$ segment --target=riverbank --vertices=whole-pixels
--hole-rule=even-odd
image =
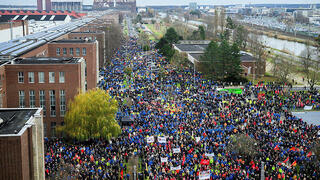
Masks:
[[[260,35],[265,35],[269,37],[281,40],[285,40],[287,41],[300,43],[307,44],[314,46],[316,45],[316,43],[312,37],[310,37],[299,35],[294,36],[293,34],[289,33],[272,30],[267,28],[261,29],[261,27],[257,26],[249,26],[248,24],[244,24],[244,25],[249,32],[252,33]]]

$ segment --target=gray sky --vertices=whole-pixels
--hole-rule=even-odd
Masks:
[[[277,3],[278,4],[303,4],[320,3],[320,1],[318,0],[137,0],[137,4],[138,6],[149,5],[185,5],[189,3],[190,2],[196,2],[201,5],[212,5],[233,4],[250,4],[248,3],[255,4],[266,4],[268,3],[273,4]],[[0,0],[0,4],[3,5],[36,5],[37,0]],[[84,4],[92,4],[93,0],[83,0]]]

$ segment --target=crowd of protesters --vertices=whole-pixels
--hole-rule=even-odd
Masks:
[[[266,179],[318,179],[320,174],[319,165],[312,150],[320,137],[320,127],[305,122],[291,114],[287,109],[296,108],[301,108],[306,105],[320,108],[320,96],[317,92],[311,93],[306,91],[294,92],[273,83],[243,86],[242,94],[219,93],[219,86],[216,82],[204,79],[198,72],[194,77],[192,68],[181,67],[174,68],[155,50],[148,52],[143,52],[134,39],[130,39],[128,43],[116,52],[110,63],[99,72],[102,77],[99,87],[107,91],[118,100],[120,106],[118,117],[129,116],[134,122],[128,126],[122,126],[122,135],[109,141],[105,140],[92,140],[84,143],[68,144],[61,139],[47,139],[45,145],[47,151],[45,155],[46,171],[46,177],[52,177],[69,168],[68,176],[76,178],[99,179],[131,179],[133,175],[128,173],[127,166],[128,160],[134,156],[141,158],[137,178],[143,179],[260,179],[262,167]],[[255,140],[257,149],[253,157],[243,155],[227,150],[232,138],[240,134],[245,135]],[[129,75],[123,72],[126,67],[131,67],[133,72]]]

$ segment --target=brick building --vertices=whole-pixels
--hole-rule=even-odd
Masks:
[[[22,59],[18,58],[9,63],[4,65],[4,72],[5,76],[2,81],[3,85],[3,106],[10,108],[41,107],[43,108],[44,122],[44,128],[47,136],[55,136],[55,127],[58,125],[63,125],[63,118],[66,112],[67,105],[70,100],[81,91],[85,91],[85,62],[84,58],[69,58],[65,57],[55,58],[44,58],[26,58]]]
[[[89,32],[91,31],[87,31],[83,32],[72,32],[68,34],[68,38],[71,39],[82,39],[97,40],[99,45],[99,66],[100,68],[103,67],[106,62],[105,55],[105,44],[106,46],[105,39],[105,32],[101,31]]]
[[[0,110],[0,179],[11,180],[15,179],[24,180],[41,180],[45,179],[44,154],[43,117],[41,108],[19,109],[21,108],[7,109],[1,109]]]
[[[82,39],[77,39],[71,40],[65,39],[67,40],[62,40],[54,41],[48,44],[48,57],[82,57],[85,59],[86,63],[86,84],[86,89],[92,89],[97,87],[99,71],[99,52],[98,54],[99,48],[98,41],[96,40]]]
[[[210,42],[210,41],[205,40],[195,41],[189,40],[185,40],[180,42],[180,44],[173,44],[173,48],[178,51],[187,53],[189,61],[192,63],[196,62],[197,63],[199,62],[200,58],[204,53]],[[255,58],[254,58],[252,54],[248,53],[249,52],[240,51],[240,64],[243,70],[243,74],[247,76],[248,75],[257,73],[255,71],[257,67],[256,66],[257,63]],[[265,71],[265,64],[261,73],[261,75],[264,75]]]

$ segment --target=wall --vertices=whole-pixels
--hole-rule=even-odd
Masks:
[[[31,177],[29,165],[29,148],[28,150],[29,143],[27,137],[28,139],[28,131],[26,131],[20,136],[0,136],[0,179],[11,180],[19,179],[20,180],[27,180],[31,179]]]
[[[93,41],[95,42],[91,42],[85,43],[86,42],[76,43],[61,43],[57,42],[49,43],[48,46],[48,56],[51,57],[77,57],[76,53],[76,48],[80,48],[80,54],[78,57],[82,57],[86,60],[87,70],[87,90],[92,89],[97,87],[98,79],[97,77],[99,69],[97,67],[99,63],[99,59],[97,51],[98,47],[98,41]],[[82,55],[82,49],[86,47],[86,56]],[[60,48],[60,56],[57,56],[56,51],[57,48]],[[63,48],[67,48],[67,54],[63,56]],[[74,54],[72,55],[71,56],[69,48],[73,48]]]
[[[39,95],[39,90],[45,90],[46,110],[46,115],[44,118],[44,125],[46,128],[46,135],[50,137],[51,122],[56,122],[57,127],[63,122],[63,118],[60,114],[60,90],[65,90],[66,101],[66,105],[68,105],[69,101],[72,100],[75,95],[77,95],[80,89],[83,89],[83,82],[81,82],[81,75],[85,73],[81,71],[81,64],[46,64],[38,65],[40,64],[26,65],[15,64],[13,65],[5,65],[6,83],[6,90],[5,88],[6,96],[6,102],[3,103],[9,108],[19,108],[19,90],[25,90],[25,103],[26,107],[29,107],[29,91],[34,89],[35,93],[35,106],[40,108]],[[50,117],[50,111],[49,90],[55,90],[56,110],[56,117]],[[34,72],[35,79],[35,83],[28,83],[28,72]],[[59,72],[64,70],[65,74],[65,83],[59,83]],[[45,83],[39,83],[38,76],[38,72],[44,72],[45,78]],[[18,72],[24,72],[24,83],[18,83]],[[49,83],[49,72],[55,72],[55,83]]]
[[[90,38],[94,40],[95,38],[98,42],[99,46],[99,68],[103,67],[106,62],[105,53],[105,34],[102,30],[101,32],[76,32],[68,34],[68,38],[71,39],[80,39]]]

